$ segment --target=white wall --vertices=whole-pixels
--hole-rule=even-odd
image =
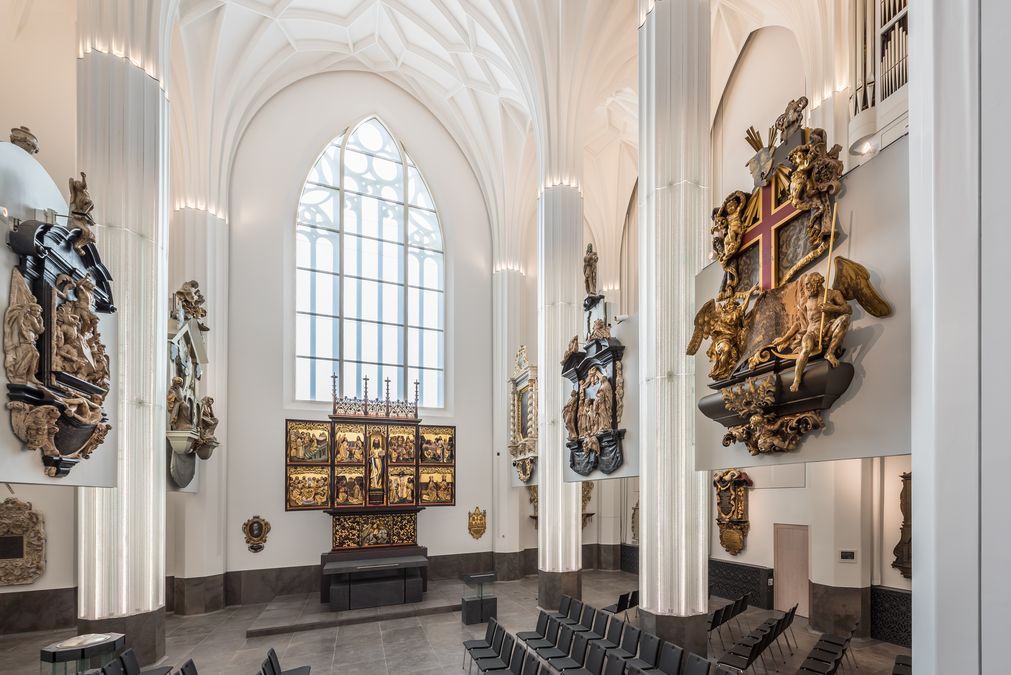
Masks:
[[[447,254],[447,409],[422,411],[424,422],[458,425],[457,506],[430,508],[419,515],[419,542],[435,555],[491,550],[492,543],[488,536],[476,541],[467,533],[467,512],[476,506],[491,509],[493,443],[491,411],[491,247],[488,218],[480,190],[468,162],[441,123],[413,97],[377,75],[350,72],[321,74],[297,82],[278,94],[259,111],[239,144],[231,185],[229,307],[229,376],[230,460],[228,466],[228,570],[315,564],[321,552],[329,549],[330,518],[319,512],[284,512],[283,477],[283,425],[286,417],[326,419],[328,405],[293,401],[292,333],[293,317],[293,221],[304,178],[323,147],[342,130],[371,114],[378,114],[406,147],[428,182],[441,216]],[[273,525],[264,552],[255,555],[247,551],[240,528],[244,521],[257,513]]]

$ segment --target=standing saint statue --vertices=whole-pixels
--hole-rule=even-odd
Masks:
[[[586,252],[583,259],[583,267],[585,291],[588,296],[597,296],[597,271],[598,255],[593,249],[592,242],[586,246]]]

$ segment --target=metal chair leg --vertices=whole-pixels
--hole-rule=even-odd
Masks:
[[[466,648],[464,648],[463,653],[463,657],[461,665],[461,670],[465,669],[467,652]]]

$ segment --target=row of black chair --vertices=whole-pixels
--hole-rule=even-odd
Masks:
[[[897,655],[893,666],[892,675],[912,675],[912,665],[911,656],[907,655]]]
[[[847,655],[855,669],[856,661],[849,649],[851,641],[859,626],[859,622],[852,627],[847,636],[823,635],[808,654],[798,671],[798,675],[833,675],[838,672]]]
[[[170,666],[159,667],[141,670],[135,652],[130,647],[122,652],[122,654],[105,665],[101,668],[85,671],[85,675],[168,675],[172,669]]]
[[[638,590],[634,590],[630,592],[620,594],[617,603],[604,607],[601,611],[615,615],[624,613],[631,609],[635,608],[638,616],[639,594]],[[560,611],[563,609],[560,605]]]
[[[743,633],[741,628],[739,616],[745,612],[749,605],[750,592],[728,604],[713,611],[709,618],[707,626],[707,630],[711,643],[711,631],[716,631],[724,651],[726,647],[723,639],[722,628],[725,624],[730,634],[731,640],[736,641],[736,638],[729,622],[735,619],[739,630]]]
[[[764,668],[768,673],[768,665],[765,659],[765,653],[774,643],[779,650],[781,659],[785,662],[786,657],[779,639],[782,635],[791,654],[797,643],[794,634],[794,645],[791,647],[787,631],[792,631],[792,624],[796,614],[797,604],[788,611],[778,618],[771,618],[754,629],[746,636],[737,641],[731,649],[719,659],[718,663],[732,669],[738,673],[742,673],[749,669],[753,670],[757,661],[761,660]],[[775,659],[774,654],[770,652],[770,657]]]
[[[269,647],[267,657],[262,664],[259,675],[309,675],[310,671],[310,666],[301,666],[293,669],[283,670],[280,665],[279,660],[274,649]]]
[[[518,632],[514,639],[496,623],[490,621],[485,639],[465,642],[464,664],[469,654],[472,668],[475,663],[481,672],[511,673],[515,675],[536,675],[544,665],[564,675],[623,675],[627,673],[645,673],[661,675],[709,675],[713,665],[702,656],[685,652],[681,647],[665,642],[656,636],[642,631],[626,621],[619,619],[610,608],[598,610],[568,596],[564,596],[557,612],[540,611],[535,631]],[[518,650],[524,650],[522,659],[515,656]],[[716,673],[730,673],[718,667]]]

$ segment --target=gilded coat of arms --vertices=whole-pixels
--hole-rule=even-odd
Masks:
[[[486,511],[476,507],[473,511],[468,514],[468,531],[474,539],[480,539],[486,531],[487,525]]]

